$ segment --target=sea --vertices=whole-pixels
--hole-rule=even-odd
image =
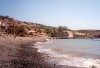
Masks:
[[[49,39],[51,40],[47,40],[46,42],[37,42],[34,47],[38,49],[37,51],[45,54],[49,56],[47,60],[46,61],[46,62],[51,63],[58,65],[61,65],[74,66],[77,68],[79,67],[80,68],[92,68],[94,66],[96,68],[100,68],[100,40],[86,39]]]

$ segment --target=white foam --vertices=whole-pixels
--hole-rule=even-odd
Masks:
[[[46,48],[45,49],[40,44],[42,44],[42,42],[38,42],[35,44],[36,46],[33,47],[38,48],[38,50],[36,51],[47,54],[49,57],[47,61],[51,63],[54,63],[58,65],[69,65],[69,66],[76,66],[76,67],[85,67],[85,68],[91,68],[92,66],[95,66],[96,68],[100,68],[100,60],[98,59],[89,58],[88,60],[87,58],[83,58],[83,57],[73,57],[74,56],[68,55],[68,54],[59,54],[59,53],[57,53],[56,51],[59,51],[60,50],[61,51],[62,49],[47,49]],[[47,41],[46,43],[50,41]],[[55,51],[55,50],[57,50]]]
[[[46,41],[50,41],[50,39],[45,39]]]
[[[47,61],[53,63],[55,62],[57,65],[66,65],[79,67],[83,67],[90,68],[92,66],[97,66],[95,67],[100,68],[100,60],[96,59],[88,59],[80,57],[73,57],[66,54],[67,55],[63,55],[55,53],[52,49],[40,49],[42,48],[38,49],[38,52],[44,53],[49,55],[50,57],[48,58],[51,58]]]
[[[41,42],[36,42],[34,45],[36,46],[31,46],[38,49],[40,49],[42,46],[39,45],[43,43]]]
[[[36,44],[41,44],[43,42],[36,42]]]
[[[97,66],[95,67],[100,68],[100,59],[98,63],[98,60],[97,62],[95,58],[94,60],[92,59],[88,59],[76,57],[70,57],[69,59],[65,60],[60,60],[62,61],[57,64],[60,65],[67,65],[71,66],[84,67],[88,68],[92,66]]]
[[[41,45],[35,45],[37,46],[31,46],[38,49],[43,47],[39,46]]]
[[[54,42],[50,39],[46,39],[46,43],[51,43]]]

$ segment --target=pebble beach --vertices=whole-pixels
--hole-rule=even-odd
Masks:
[[[32,47],[35,42],[41,41],[41,42],[45,41],[45,38],[34,38],[34,39],[30,37],[15,37],[17,38],[7,36],[5,37],[1,37],[0,35],[0,68],[73,68],[75,67],[63,66],[59,66],[54,64],[50,64],[46,62],[45,61],[45,57],[42,57],[43,54],[38,52],[37,53],[37,49]]]

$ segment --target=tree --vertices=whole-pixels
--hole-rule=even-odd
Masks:
[[[27,35],[30,28],[28,25],[23,25],[19,26],[19,32],[20,36],[24,36]]]
[[[68,33],[63,31],[68,30],[68,28],[64,26],[59,26],[58,29],[58,37],[68,37]]]

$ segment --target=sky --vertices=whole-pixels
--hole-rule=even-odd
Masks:
[[[50,26],[66,26],[70,29],[74,30],[87,29],[96,29],[100,30],[100,0],[0,0],[0,15],[8,15],[8,16],[16,18],[18,20],[30,22],[38,23]]]

